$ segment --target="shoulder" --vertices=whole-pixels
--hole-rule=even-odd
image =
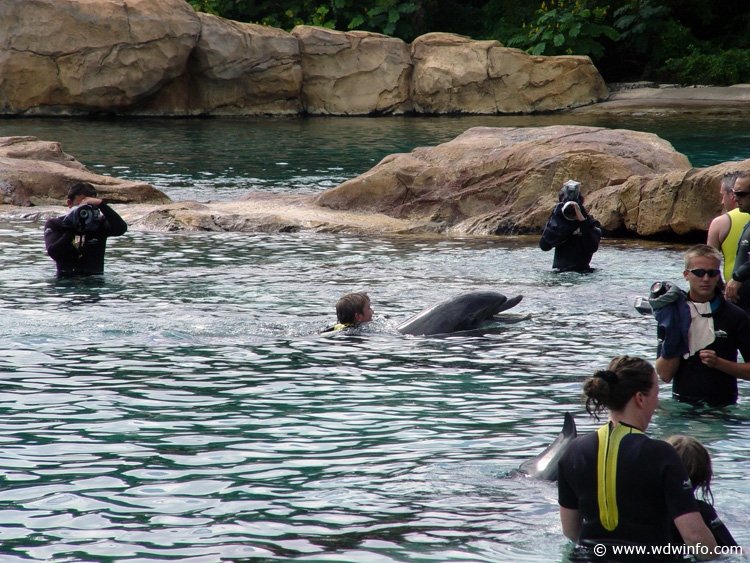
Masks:
[[[723,298],[722,298],[720,307],[717,311],[717,315],[725,319],[729,320],[742,326],[750,325],[750,318],[744,310],[735,304]]]
[[[56,228],[62,226],[62,221],[63,223],[64,216],[59,216],[61,217],[56,217],[48,219],[45,223],[45,230],[48,228]]]

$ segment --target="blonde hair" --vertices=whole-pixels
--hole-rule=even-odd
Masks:
[[[703,499],[713,505],[713,497],[710,487],[710,483],[712,476],[712,466],[710,456],[706,448],[696,439],[692,437],[684,435],[673,435],[665,440],[672,445],[682,460],[690,478],[693,490],[700,489]]]

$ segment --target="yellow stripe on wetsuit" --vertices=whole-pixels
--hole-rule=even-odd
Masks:
[[[618,453],[621,441],[625,435],[632,433],[643,433],[639,430],[619,423],[611,432],[608,422],[597,431],[598,437],[597,490],[600,519],[604,528],[609,531],[613,531],[618,525],[618,512],[616,494],[616,478]]]
[[[351,327],[355,325],[352,323],[342,323],[344,324],[339,324],[335,325],[332,331],[336,331],[341,329]]]

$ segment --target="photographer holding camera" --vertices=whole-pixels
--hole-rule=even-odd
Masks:
[[[104,271],[104,258],[107,238],[111,236],[119,236],[127,232],[127,225],[123,219],[101,199],[97,197],[96,189],[89,183],[77,183],[69,189],[67,204],[70,210],[67,215],[47,220],[45,225],[44,234],[47,253],[57,263],[57,274],[60,278],[78,275],[101,275]]]
[[[555,207],[544,229],[539,245],[544,252],[555,248],[553,263],[553,268],[561,272],[567,271],[586,272],[592,271],[589,264],[593,255],[598,249],[601,236],[601,228],[600,223],[588,215],[583,205],[583,199],[580,193],[580,182],[568,180],[563,186],[559,193],[559,202]]]

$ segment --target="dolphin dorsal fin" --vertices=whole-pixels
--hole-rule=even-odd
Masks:
[[[567,437],[569,436],[576,437],[577,433],[576,425],[572,415],[567,411],[564,416],[564,422],[562,430],[562,434]]]

